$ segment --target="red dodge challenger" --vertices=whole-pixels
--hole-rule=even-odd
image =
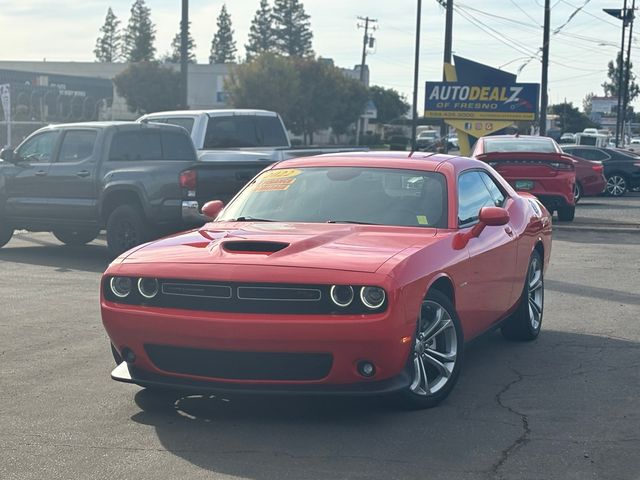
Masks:
[[[395,394],[410,408],[434,407],[448,395],[459,377],[465,342],[497,326],[508,339],[533,340],[539,333],[543,314],[544,276],[551,253],[551,221],[549,213],[533,195],[518,193],[486,163],[466,158],[420,153],[358,153],[301,158],[276,164],[253,179],[224,209],[220,201],[206,203],[202,211],[215,220],[198,229],[136,247],[115,260],[104,273],[101,289],[101,313],[117,364],[111,378],[148,387],[164,387],[202,391],[346,394]]]

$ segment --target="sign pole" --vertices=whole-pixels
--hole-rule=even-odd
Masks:
[[[413,104],[412,106],[413,110],[411,136],[411,151],[416,151],[416,137],[418,117],[418,107],[417,103],[418,93],[418,79],[419,61],[420,41],[421,19],[421,9],[422,1],[418,0],[417,5],[416,28],[415,41],[414,76],[413,95]]]
[[[0,86],[0,97],[5,119],[7,126],[7,134],[6,147],[11,147],[11,105],[10,84],[4,84]]]

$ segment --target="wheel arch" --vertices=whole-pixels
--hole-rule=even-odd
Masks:
[[[139,193],[134,188],[119,187],[121,188],[116,187],[105,192],[102,199],[100,207],[100,217],[103,223],[106,223],[111,213],[118,207],[122,205],[131,205],[139,208],[143,211],[143,203]]]
[[[436,290],[443,294],[450,300],[453,305],[455,305],[455,291],[454,284],[450,277],[443,272],[435,277],[429,285],[426,291],[425,296],[429,291]]]

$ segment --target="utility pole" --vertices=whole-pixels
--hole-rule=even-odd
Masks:
[[[417,103],[418,91],[419,55],[420,47],[421,13],[421,6],[422,2],[421,0],[417,0],[417,10],[416,23],[415,44],[414,73],[413,98],[413,106],[412,104],[413,111],[412,124],[411,147],[412,152],[416,150],[416,138],[418,115],[418,107]]]
[[[622,102],[623,96],[622,92],[623,88],[624,55],[625,39],[625,33],[627,22],[627,0],[624,0],[623,9],[621,13],[622,19],[622,35],[620,55],[620,59],[617,94],[617,110],[616,123],[615,146],[619,148],[620,132],[620,122],[622,118]]]
[[[445,34],[444,47],[444,53],[443,64],[451,63],[452,49],[452,39],[453,17],[453,0],[446,0]],[[444,138],[443,147],[444,153],[448,153],[448,141],[447,137],[448,131],[448,124],[442,119],[442,130],[444,134]],[[443,67],[443,81],[446,81],[446,78]]]
[[[629,16],[629,35],[627,47],[627,55],[625,69],[624,91],[621,121],[621,137],[622,143],[624,146],[625,132],[625,125],[626,115],[629,98],[630,65],[631,49],[633,26],[635,15],[635,0],[632,0],[631,10],[625,15],[625,23],[627,19],[627,15]]]
[[[548,76],[549,54],[550,32],[550,0],[545,0],[544,15],[543,47],[542,50],[542,67],[541,90],[540,120],[539,125],[539,134],[542,136],[546,135],[547,114],[548,100]]]
[[[362,57],[360,67],[360,79],[361,83],[365,84],[365,72],[367,49],[368,46],[373,44],[373,37],[369,35],[369,23],[373,24],[377,23],[377,19],[372,19],[368,17],[357,17],[358,20],[364,21],[364,32],[362,50]],[[359,118],[357,122],[356,137],[356,145],[359,145],[360,141],[360,133],[364,126],[364,118]],[[362,28],[362,24],[358,24],[358,28]],[[375,30],[375,26],[370,27]]]
[[[188,75],[189,53],[188,45],[189,29],[188,0],[182,0],[181,36],[180,57],[181,89],[181,100],[182,108],[187,109],[188,107]]]

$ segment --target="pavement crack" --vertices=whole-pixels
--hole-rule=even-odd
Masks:
[[[512,455],[521,447],[529,441],[529,436],[531,432],[527,415],[524,414],[505,404],[502,397],[506,393],[515,385],[519,383],[524,379],[524,375],[514,369],[511,370],[517,375],[517,378],[507,384],[496,394],[495,399],[499,406],[520,418],[522,427],[522,432],[507,448],[501,451],[499,459],[491,466],[490,473],[493,478],[500,478],[499,471],[509,458]]]

